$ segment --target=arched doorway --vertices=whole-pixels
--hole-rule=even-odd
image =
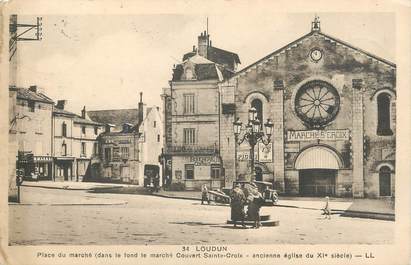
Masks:
[[[379,180],[380,196],[391,196],[391,170],[388,166],[384,166],[380,168],[379,173]]]
[[[335,195],[336,178],[338,171],[341,166],[341,160],[337,154],[330,148],[323,146],[315,146],[303,150],[298,156],[295,162],[295,167],[299,172],[299,194],[305,196],[316,196]]]

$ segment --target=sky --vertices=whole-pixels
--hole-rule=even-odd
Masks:
[[[43,39],[37,42],[18,42],[17,65],[17,85],[25,87],[36,85],[48,96],[55,101],[62,99],[68,100],[67,109],[79,114],[84,104],[88,110],[136,108],[139,97],[139,92],[143,92],[143,101],[149,105],[161,105],[162,88],[168,87],[168,82],[171,78],[173,65],[181,62],[183,54],[192,50],[192,46],[197,44],[197,36],[206,29],[206,17],[209,21],[209,31],[213,46],[238,53],[242,63],[239,68],[243,68],[279,48],[309,32],[315,13],[273,13],[273,16],[247,16],[247,14],[191,15],[174,14],[134,15],[43,16]],[[318,13],[321,21],[321,28],[323,32],[395,63],[395,16],[391,13]],[[36,20],[34,16],[18,16],[19,23],[31,23]]]

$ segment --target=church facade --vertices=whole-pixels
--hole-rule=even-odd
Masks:
[[[396,91],[396,65],[386,60],[322,32],[318,17],[312,23],[311,31],[307,34],[239,71],[219,84],[221,99],[219,126],[220,139],[219,150],[225,174],[225,185],[229,187],[234,180],[254,178],[273,183],[275,189],[284,194],[308,196],[337,196],[379,198],[395,196]],[[249,144],[238,145],[233,132],[233,123],[238,117],[243,123],[247,123],[248,111],[252,106],[257,110],[257,116],[263,123],[269,118],[273,124],[273,132],[268,145],[261,143],[257,144],[255,152],[255,176],[250,176]]]

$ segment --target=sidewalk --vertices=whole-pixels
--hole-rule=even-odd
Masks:
[[[393,203],[391,200],[379,199],[364,199],[342,198],[330,198],[330,205],[333,212],[342,216],[349,217],[353,217],[368,218],[386,220],[395,220],[395,211]],[[320,210],[325,206],[324,198],[318,197],[298,197],[280,196],[279,201],[276,207],[286,207],[315,210]],[[158,193],[153,193],[153,195],[169,198],[196,200],[201,200],[201,192],[197,191],[161,191]]]
[[[342,198],[330,198],[330,206],[333,213],[346,217],[353,217],[368,218],[386,220],[395,220],[395,212],[394,201],[387,199],[364,199]],[[61,182],[47,181],[31,182],[25,181],[22,186],[55,189],[80,190],[89,190],[98,193],[102,192],[105,193],[141,194],[148,195],[147,190],[137,185],[123,184],[85,182]],[[279,201],[276,207],[286,207],[315,210],[320,210],[325,206],[324,198],[318,197],[300,197],[280,196]],[[193,200],[201,200],[201,191],[167,191],[161,190],[157,193],[152,193],[152,195],[167,198]],[[109,203],[97,198],[97,202],[89,198],[82,202],[73,201],[72,204],[78,204]],[[40,204],[42,200],[37,199]],[[115,203],[124,203],[126,202],[113,202]],[[70,204],[70,202],[63,202]]]
[[[32,187],[36,187],[54,189],[80,190],[105,189],[104,188],[110,189],[112,188],[135,187],[136,185],[108,183],[85,182],[65,181],[37,181],[39,182],[31,181],[24,181],[22,185],[23,186]]]

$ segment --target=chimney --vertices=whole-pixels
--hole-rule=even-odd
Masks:
[[[29,87],[29,91],[36,93],[37,93],[37,86],[35,85],[33,85]]]
[[[81,112],[81,116],[84,120],[86,117],[86,107],[84,106]]]
[[[57,100],[57,105],[55,106],[59,109],[64,110],[65,104],[66,104],[66,100]]]
[[[108,133],[109,133],[111,129],[111,125],[110,124],[106,124],[105,127],[105,132]]]
[[[199,37],[198,35],[198,54],[203,57],[207,58],[207,52],[209,41],[209,36],[205,30],[203,34],[202,32]]]
[[[140,100],[138,104],[138,124],[140,125],[143,121],[143,103],[142,98],[143,94],[144,93],[140,92]]]

